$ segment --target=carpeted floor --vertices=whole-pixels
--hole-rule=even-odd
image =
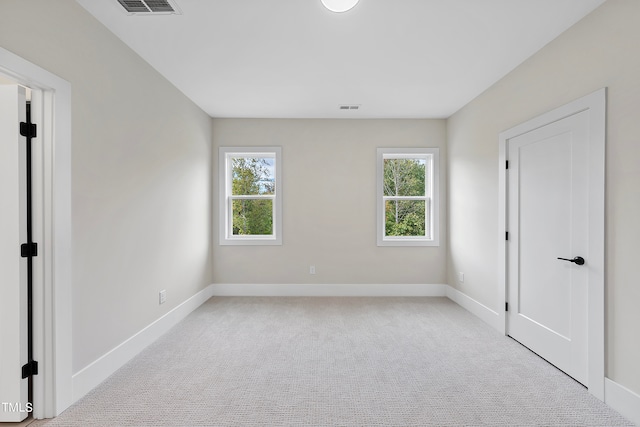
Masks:
[[[627,426],[634,425],[590,395],[585,388],[515,342],[503,336],[446,298],[280,298],[214,297],[106,381],[54,420],[36,422],[31,426],[219,426],[527,426]]]

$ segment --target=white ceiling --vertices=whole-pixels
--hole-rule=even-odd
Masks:
[[[603,0],[361,0],[352,11],[338,14],[327,11],[318,0],[176,0],[182,15],[130,16],[116,0],[76,0],[86,9],[212,117],[317,118],[447,118],[557,36],[605,1]],[[340,111],[340,104],[361,105],[359,110]]]

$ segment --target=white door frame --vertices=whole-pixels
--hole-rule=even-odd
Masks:
[[[42,260],[42,278],[35,277],[33,293],[34,315],[33,332],[34,358],[39,364],[39,374],[33,377],[34,418],[50,418],[58,415],[72,403],[72,371],[71,286],[72,282],[71,221],[71,87],[68,82],[0,47],[0,72],[19,84],[32,88],[32,121],[38,125],[38,136],[43,148],[42,153],[34,153],[34,198],[40,201],[40,209],[34,204],[34,228],[37,221],[42,227],[38,234],[43,240],[37,242],[39,255]]]
[[[508,231],[507,214],[508,199],[506,164],[509,139],[513,138],[580,112],[588,111],[589,117],[589,206],[589,249],[585,257],[588,261],[589,272],[588,295],[588,386],[589,392],[604,402],[605,364],[605,185],[606,98],[606,87],[579,99],[541,115],[499,134],[499,257],[498,264],[500,304],[504,304],[507,300],[508,272],[506,231]],[[503,334],[507,331],[507,317],[504,309],[499,311]]]

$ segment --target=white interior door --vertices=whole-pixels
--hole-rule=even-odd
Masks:
[[[508,334],[583,384],[588,385],[588,351],[589,191],[589,112],[583,111],[509,139],[507,147],[508,169],[508,246],[507,250],[508,268],[508,297],[507,330]],[[577,256],[585,260],[582,266]]]
[[[28,404],[28,379],[22,379],[22,366],[27,363],[27,260],[21,257],[20,245],[26,241],[26,187],[25,173],[26,155],[24,137],[20,136],[19,123],[25,120],[25,89],[15,85],[0,85],[0,403],[0,422],[14,422],[21,421],[27,417],[30,404]]]

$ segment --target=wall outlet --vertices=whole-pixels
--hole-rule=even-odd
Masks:
[[[162,304],[166,302],[166,290],[161,290],[159,293],[159,304]]]
[[[311,265],[309,268],[309,274],[314,275],[316,274],[316,270],[314,265]]]
[[[460,283],[463,283],[464,281],[464,274],[463,272],[459,272],[458,275],[458,279]]]

